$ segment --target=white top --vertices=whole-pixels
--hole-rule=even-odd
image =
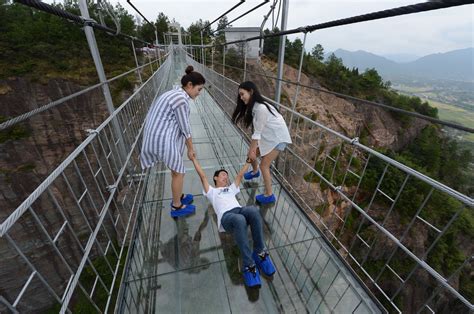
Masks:
[[[206,196],[213,206],[213,207],[218,219],[218,227],[220,232],[225,232],[225,230],[221,224],[221,219],[224,213],[237,207],[241,207],[236,198],[235,195],[240,192],[240,188],[233,183],[230,186],[217,188],[210,186],[208,192],[203,191],[203,195]]]
[[[257,140],[260,151],[260,155],[264,156],[271,152],[279,143],[286,143],[291,144],[292,142],[287,126],[281,114],[271,105],[268,105],[272,111],[272,114],[263,103],[255,102],[252,113],[253,115],[253,122],[254,132],[251,139]]]

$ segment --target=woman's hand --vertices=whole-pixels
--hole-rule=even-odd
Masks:
[[[256,160],[256,150],[249,150],[248,154],[247,155],[248,159],[252,160],[252,161]]]
[[[189,159],[192,160],[194,160],[196,158],[196,154],[194,150],[195,149],[188,149],[188,150],[187,154]]]

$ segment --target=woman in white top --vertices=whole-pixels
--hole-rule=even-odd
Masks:
[[[285,149],[287,145],[292,143],[288,129],[282,116],[273,105],[266,103],[253,82],[247,81],[240,84],[238,89],[237,106],[231,119],[236,123],[243,119],[243,123],[245,127],[252,126],[253,130],[252,139],[247,157],[253,161],[252,164],[253,169],[245,174],[244,178],[249,180],[260,176],[259,168],[257,157],[261,156],[260,168],[263,176],[265,188],[264,194],[256,195],[257,202],[264,204],[275,202],[275,197],[272,191],[270,168],[271,163],[275,160],[279,153]]]

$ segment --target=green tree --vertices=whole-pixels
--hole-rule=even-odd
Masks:
[[[366,99],[372,100],[376,100],[378,92],[384,87],[382,78],[375,69],[367,69],[359,78],[359,86]],[[357,73],[353,73],[354,77],[358,77]]]
[[[285,63],[286,63],[294,67],[298,67],[301,54],[301,50],[303,49],[303,45],[302,41],[298,38],[297,38],[292,42],[287,39],[286,41],[285,52]]]
[[[187,30],[191,35],[191,44],[196,45],[200,45],[201,43],[201,36],[200,31],[201,29],[209,24],[209,21],[204,21],[200,18],[199,20],[193,23],[189,26]],[[205,44],[209,44],[211,43],[213,38],[211,34],[212,30],[211,26],[207,28],[203,30],[203,43]]]
[[[158,41],[163,44],[162,40],[164,33],[168,32],[169,30],[169,25],[168,27],[169,21],[169,19],[164,13],[160,12],[157,17],[155,24],[157,29],[158,37]]]
[[[215,39],[216,44],[221,44],[225,43],[226,39],[225,38],[225,34],[224,30],[226,27],[230,27],[232,25],[225,26],[228,22],[228,20],[226,16],[223,16],[218,22],[217,28],[216,28]]]
[[[153,24],[150,24],[145,21],[144,22],[142,25],[138,26],[138,32],[139,36],[141,39],[151,43],[155,41],[155,28]]]
[[[216,37],[224,36],[224,29],[230,27],[232,27],[232,25],[226,25],[228,24],[228,20],[227,16],[223,16],[218,22],[215,35],[216,35]]]
[[[275,60],[276,60],[277,56],[278,56],[279,44],[279,37],[270,37],[264,39],[263,53],[267,56]],[[276,28],[271,31],[269,29],[265,29],[264,32],[265,36],[270,34],[279,32],[279,28]]]
[[[342,83],[346,80],[347,76],[344,65],[343,64],[342,59],[336,57],[333,52],[325,62],[324,83],[327,87],[331,86],[333,90],[340,92],[344,92],[346,84]]]
[[[324,49],[321,44],[317,44],[316,46],[312,48],[311,53],[312,57],[319,61],[323,61],[324,57]]]
[[[47,79],[45,73],[50,77],[60,77],[89,83],[92,78],[95,82],[96,73],[84,32],[79,25],[70,22],[62,18],[24,6],[17,3],[13,3],[0,6],[0,52],[2,56],[0,60],[0,78],[11,76],[26,76],[32,79],[41,81]],[[134,66],[133,56],[129,42],[121,37],[113,36],[102,31],[94,30],[106,73],[114,72],[118,70],[123,71]],[[122,32],[136,37],[136,27],[132,16],[118,4],[113,10],[115,14],[120,20]],[[57,8],[74,14],[81,15],[76,1],[68,0],[61,4],[52,4]],[[89,10],[92,18],[98,21],[96,6],[89,2]],[[114,24],[109,16],[104,16],[106,25],[113,28]]]

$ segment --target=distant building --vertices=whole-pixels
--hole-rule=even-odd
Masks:
[[[244,39],[257,36],[260,36],[260,27],[233,27],[224,29],[226,42],[230,42]],[[254,59],[259,59],[259,40],[253,40],[242,44],[245,44],[247,51],[247,58]],[[229,48],[233,48],[238,50],[243,45],[233,44],[226,47]]]

